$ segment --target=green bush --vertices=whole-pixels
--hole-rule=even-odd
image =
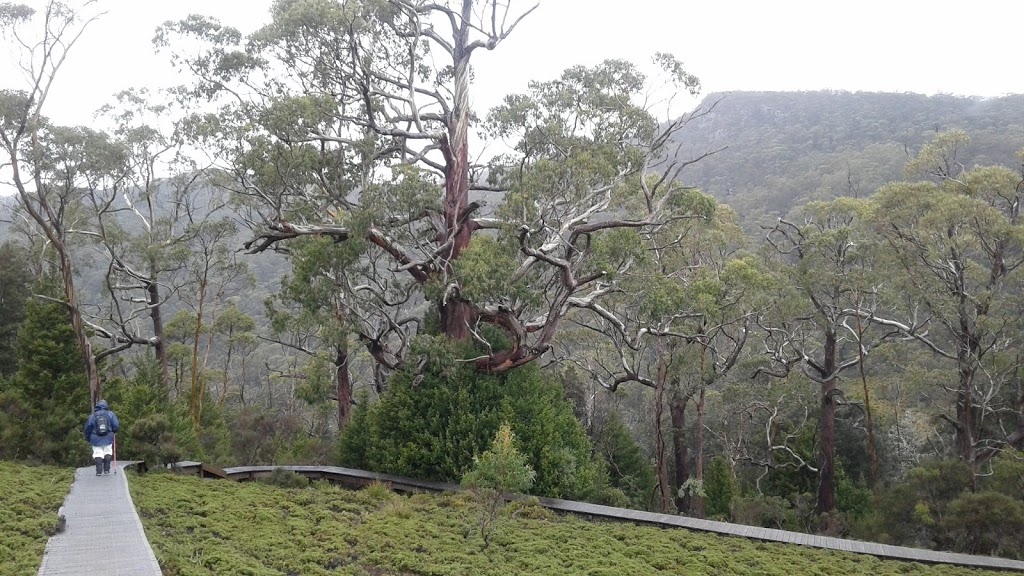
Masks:
[[[275,468],[269,475],[258,478],[257,481],[261,483],[282,488],[288,488],[292,489],[308,487],[310,483],[307,478],[298,473],[281,468]]]
[[[338,465],[358,469],[365,469],[369,467],[367,452],[370,436],[370,404],[369,395],[365,390],[357,394],[355,405],[351,415],[351,419],[347,427],[341,432],[338,444]]]
[[[531,492],[554,497],[585,499],[594,494],[604,469],[592,458],[590,443],[559,386],[543,376],[536,365],[530,364],[502,374],[479,374],[472,365],[455,361],[472,353],[461,354],[442,338],[423,338],[414,352],[428,360],[418,374],[415,366],[392,374],[387,391],[365,416],[357,415],[340,440],[342,465],[356,466],[362,459],[366,469],[432,480],[457,482],[473,463],[473,458],[488,448],[502,421],[510,422],[521,450],[538,476]]]
[[[81,465],[87,461],[89,453],[81,431],[90,412],[88,384],[84,371],[82,356],[72,330],[66,309],[58,304],[32,299],[25,304],[25,316],[16,338],[17,369],[11,378],[4,381],[0,397],[0,438],[6,439],[4,457],[50,464]]]
[[[846,473],[841,461],[837,460],[835,468],[835,476],[836,510],[848,518],[859,518],[870,512],[872,508],[872,493],[863,479],[854,482]]]
[[[852,531],[853,536],[888,543],[928,548],[945,547],[941,523],[951,502],[959,498],[970,485],[970,471],[964,462],[957,460],[933,460],[923,462],[909,472],[905,481],[881,491],[871,507],[873,512],[854,524]]]
[[[119,459],[128,460],[145,460],[149,466],[158,466],[186,459],[203,459],[203,453],[185,405],[171,402],[166,391],[161,388],[159,364],[151,354],[133,357],[130,363],[132,376],[127,380],[108,380],[104,395],[122,425],[117,437],[117,448]]]
[[[646,510],[650,496],[656,482],[655,467],[644,455],[641,448],[624,425],[618,412],[612,411],[594,435],[595,448],[606,464],[608,469],[610,487],[618,491],[622,496],[622,506]]]
[[[992,463],[992,475],[982,478],[983,484],[987,489],[996,491],[1024,502],[1024,452],[1006,448]]]
[[[737,491],[734,477],[725,456],[719,455],[712,460],[704,473],[705,510],[708,517],[728,520],[731,516],[731,503]]]
[[[738,498],[734,499],[732,507],[733,520],[740,524],[784,530],[800,530],[800,525],[791,504],[785,499],[775,496],[758,496],[760,497]]]
[[[514,444],[515,437],[508,424],[504,422],[499,429],[489,449],[473,461],[473,468],[462,477],[462,484],[471,489],[481,508],[480,531],[485,547],[489,545],[491,534],[494,530],[498,512],[504,503],[504,494],[526,492],[534,482],[536,474],[526,461],[524,455],[517,450]]]
[[[1024,503],[1002,493],[991,491],[965,494],[950,503],[941,521],[941,526],[946,531],[944,540],[950,549],[972,554],[995,555],[1012,558],[1024,558]]]

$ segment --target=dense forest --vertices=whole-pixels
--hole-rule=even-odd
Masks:
[[[886,184],[904,179],[904,166],[939,133],[960,128],[970,135],[971,145],[960,151],[959,160],[966,166],[1000,165],[1015,168],[1020,162],[1017,154],[1024,139],[1024,95],[984,98],[962,96],[825,91],[817,92],[739,92],[707,95],[702,106],[716,108],[687,133],[682,149],[689,154],[718,150],[722,151],[692,167],[686,180],[733,208],[744,222],[763,224],[790,215],[794,209],[813,201],[827,201],[839,196],[866,197]]]
[[[23,39],[26,85],[0,91],[0,151],[17,194],[4,202],[0,278],[0,458],[74,465],[84,458],[79,429],[92,402],[106,398],[125,425],[117,443],[122,455],[162,464],[190,458],[218,464],[332,463],[435,480],[477,482],[484,466],[529,468],[517,486],[536,494],[916,546],[1024,558],[1024,373],[1022,320],[1024,95],[996,99],[844,92],[710,94],[696,109],[667,116],[642,98],[654,84],[698,95],[701,83],[673,55],[657,54],[650,66],[614,60],[538,80],[490,111],[470,109],[476,51],[497,49],[533,17],[531,5],[475,2],[285,0],[276,3],[264,27],[248,35],[201,15],[163,25],[153,42],[191,81],[165,95],[133,90],[116,95],[91,126],[63,127],[46,120],[46,92],[93,15],[52,1],[44,14],[12,4],[0,6],[0,24]],[[503,144],[504,153],[479,161],[473,138]]]

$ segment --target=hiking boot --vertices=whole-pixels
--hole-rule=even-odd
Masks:
[[[95,467],[97,476],[101,476],[103,469],[103,462],[104,462],[102,458],[94,458]]]

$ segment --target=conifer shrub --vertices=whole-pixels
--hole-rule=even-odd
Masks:
[[[514,444],[515,436],[508,424],[503,423],[495,436],[490,448],[474,460],[472,468],[462,477],[462,484],[471,490],[481,508],[480,531],[485,549],[488,545],[500,510],[504,506],[506,494],[526,492],[534,482],[536,474],[527,462],[525,456],[517,450]]]
[[[134,357],[130,363],[132,377],[125,379],[114,379],[107,382],[104,395],[119,418],[121,428],[117,436],[117,449],[119,458],[125,460],[144,460],[149,466],[154,467],[189,459],[202,459],[203,455],[195,431],[183,405],[171,402],[167,391],[162,389],[160,381],[160,367],[153,355]]]
[[[627,429],[617,411],[611,411],[595,434],[595,448],[607,466],[610,486],[621,493],[623,502],[614,505],[646,510],[650,495],[656,482],[654,465],[645,457],[640,446]]]
[[[725,520],[731,519],[731,505],[737,490],[736,483],[729,465],[724,456],[720,455],[713,458],[704,473],[705,510],[708,517]]]
[[[473,356],[472,351],[460,350],[443,338],[421,337],[414,352],[425,360],[421,367],[417,362],[391,376],[388,389],[379,402],[371,407],[362,400],[340,441],[340,465],[437,481],[458,482],[473,463],[473,458],[486,451],[503,421],[509,423],[518,440],[519,448],[537,474],[531,493],[553,497],[585,499],[593,495],[602,481],[603,466],[592,458],[590,442],[558,385],[543,375],[538,366],[532,363],[502,374],[480,374],[470,364],[457,360]]]
[[[367,452],[370,436],[369,422],[370,414],[370,401],[368,392],[363,390],[356,394],[354,410],[353,408],[350,420],[346,428],[341,431],[338,444],[338,463],[342,466],[358,469],[365,469],[369,467]]]
[[[25,315],[15,342],[17,368],[0,393],[0,436],[14,442],[7,445],[7,458],[62,465],[83,465],[89,455],[83,442],[82,427],[90,412],[87,380],[82,364],[82,357],[65,308],[58,304],[31,298],[25,305]],[[42,292],[51,291],[42,285]]]

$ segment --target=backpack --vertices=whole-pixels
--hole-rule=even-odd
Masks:
[[[105,411],[97,413],[94,426],[95,433],[99,436],[106,436],[110,431],[111,426],[108,412]]]

